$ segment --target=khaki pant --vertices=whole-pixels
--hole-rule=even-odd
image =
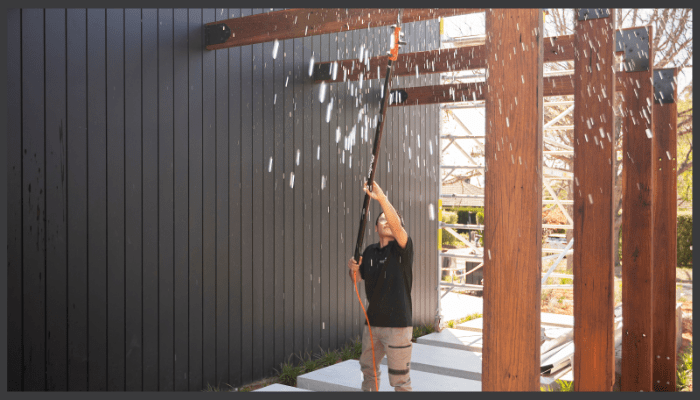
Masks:
[[[386,354],[388,367],[390,385],[397,391],[412,391],[410,376],[410,369],[413,327],[372,327],[372,333],[374,344],[374,355],[376,363],[377,387],[381,381],[380,376],[381,372],[379,367],[382,359]],[[372,361],[372,350],[368,326],[364,325],[362,340],[362,353],[360,359],[361,371],[363,375],[362,391],[376,391]]]

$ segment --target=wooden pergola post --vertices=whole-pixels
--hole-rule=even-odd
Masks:
[[[675,316],[677,244],[676,240],[677,228],[677,162],[676,158],[677,142],[677,88],[676,83],[677,69],[655,69],[654,74],[653,132],[652,145],[653,214],[653,300],[652,326],[653,330],[653,391],[676,391],[676,320]]]
[[[615,33],[612,12],[595,9],[579,9],[577,13],[574,41],[575,45],[574,90],[574,240],[574,344],[574,386],[576,391],[612,391],[614,380],[614,269],[613,242],[613,186],[614,182],[613,101],[615,91],[612,67],[613,63]]]
[[[540,313],[542,174],[543,47],[543,12],[539,9],[497,9],[486,11],[486,44],[487,74],[485,159],[486,167],[484,253],[484,306],[482,391],[540,391]]]
[[[653,341],[652,312],[654,298],[652,289],[653,275],[652,263],[653,255],[652,204],[654,200],[652,169],[653,90],[651,81],[653,68],[652,26],[622,30],[616,32],[616,51],[623,52],[625,72],[618,73],[619,83],[624,94],[622,103],[623,167],[625,171],[625,180],[623,196],[622,274],[623,329],[622,336],[621,391],[652,391],[652,345]]]

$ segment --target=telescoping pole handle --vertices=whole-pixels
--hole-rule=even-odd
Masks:
[[[397,60],[399,46],[402,42],[399,39],[401,27],[397,24],[392,26],[394,30],[393,37],[392,46],[388,60],[384,87],[383,100],[380,106],[380,117],[374,139],[371,164],[368,176],[368,181],[367,186],[369,191],[372,191],[378,158],[379,151],[386,113],[389,100],[390,86],[393,69],[393,63]],[[354,261],[359,262],[361,248],[363,244],[364,232],[366,225],[369,208],[370,199],[369,194],[365,193],[360,224],[354,255]],[[401,16],[402,10],[399,11],[399,22]]]

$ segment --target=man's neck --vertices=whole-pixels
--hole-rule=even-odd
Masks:
[[[390,236],[380,236],[380,241],[379,239],[380,247],[380,248],[384,248],[387,245],[392,241],[396,239]]]

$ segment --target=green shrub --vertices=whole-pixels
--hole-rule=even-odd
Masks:
[[[677,265],[684,267],[692,267],[692,251],[690,247],[692,244],[692,214],[690,215],[679,215],[677,219]]]
[[[462,224],[466,224],[470,223],[470,214],[476,216],[476,222],[473,217],[471,223],[478,223],[479,219],[478,215],[481,213],[481,220],[483,220],[483,207],[459,207],[455,209],[458,216],[458,223]]]
[[[442,221],[447,224],[458,224],[458,216],[456,212],[442,211]],[[461,242],[450,233],[444,230],[443,229],[442,236],[442,245],[450,245],[454,246]]]

